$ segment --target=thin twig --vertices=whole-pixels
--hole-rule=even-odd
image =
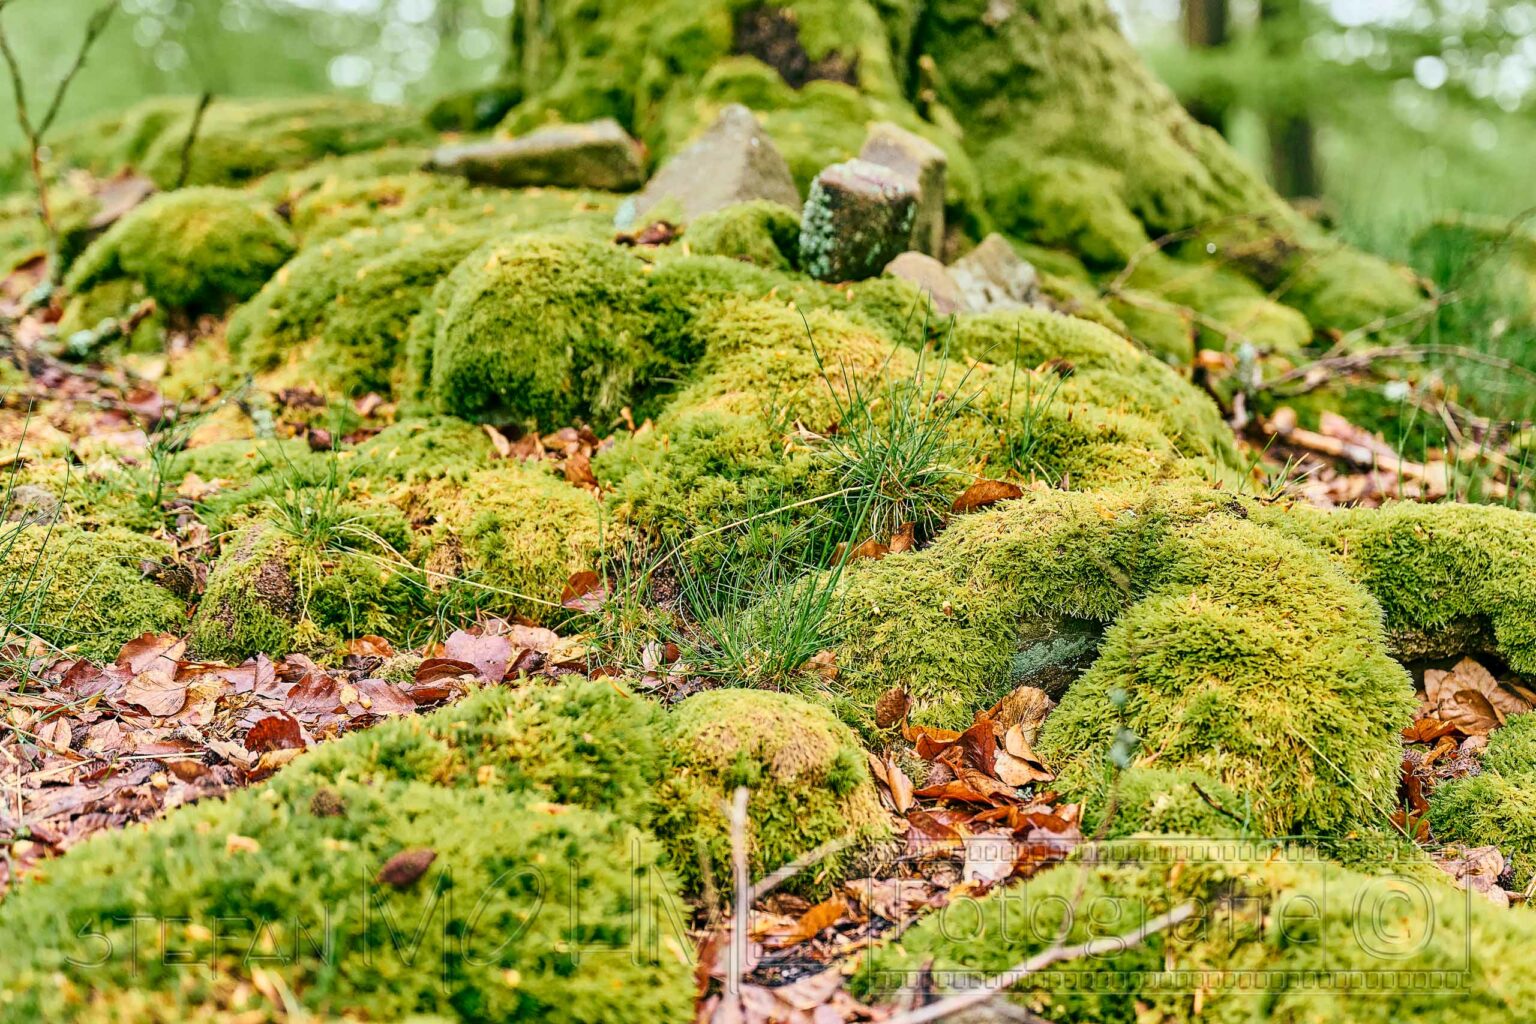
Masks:
[[[173,188],[180,189],[186,185],[190,176],[192,152],[198,136],[206,111],[213,99],[213,93],[205,90],[200,96],[190,125],[180,151],[178,175]]]
[[[747,811],[749,792],[747,787],[741,786],[734,791],[730,810],[731,844],[735,896],[725,994],[732,999],[739,998],[748,964],[749,919],[752,902],[747,850]]]
[[[18,123],[27,141],[29,152],[29,161],[38,203],[38,213],[47,236],[49,280],[57,280],[61,269],[59,265],[59,237],[50,202],[47,177],[42,165],[42,151],[47,134],[54,124],[70,85],[83,67],[90,51],[107,26],[117,6],[117,0],[107,0],[87,21],[85,34],[72,63],[58,83],[42,119],[36,123],[32,121],[20,64],[11,46],[8,34],[0,25],[0,55],[6,64],[12,83]],[[10,4],[11,0],[0,0],[0,13]]]
[[[754,903],[766,896],[786,881],[808,868],[847,847],[851,841],[845,838],[835,838],[820,845],[798,858],[782,866],[753,885],[749,893],[750,901]]]
[[[1079,959],[1123,952],[1140,945],[1153,935],[1178,925],[1195,915],[1197,907],[1191,903],[1184,903],[1166,913],[1146,921],[1132,931],[1116,936],[1107,936],[1070,946],[1054,945],[1010,969],[988,979],[977,989],[958,994],[889,1018],[884,1024],[926,1024],[987,1003],[1001,992],[1057,963]]]

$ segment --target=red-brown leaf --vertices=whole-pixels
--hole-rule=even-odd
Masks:
[[[1003,481],[987,479],[978,479],[954,501],[951,510],[955,515],[977,510],[1001,501],[1020,498],[1024,492],[1016,485]]]
[[[254,724],[245,737],[245,749],[255,752],[264,752],[282,749],[302,749],[305,745],[299,722],[291,715],[284,713],[265,716]]]

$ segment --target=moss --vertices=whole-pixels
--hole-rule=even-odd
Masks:
[[[83,350],[100,357],[94,347],[103,342],[121,342],[120,348],[128,352],[155,353],[161,351],[168,320],[163,310],[156,307],[140,319],[128,337],[121,337],[121,322],[137,312],[147,297],[143,282],[130,278],[119,278],[102,282],[68,298],[58,325],[58,335],[65,339],[72,355]]]
[[[410,110],[337,97],[319,96],[272,100],[242,100],[220,97],[206,110],[193,148],[187,185],[243,185],[275,170],[303,166],[325,157],[378,149],[385,146],[429,142],[432,135]],[[52,147],[64,164],[81,166],[105,177],[128,165],[151,177],[160,188],[172,188],[181,176],[181,155],[197,103],[195,98],[158,97],[143,102],[118,115],[86,122],[60,135]]]
[[[1211,837],[1238,836],[1246,834],[1246,802],[1216,778],[1198,770],[1186,768],[1166,769],[1153,764],[1095,778],[1059,779],[1051,787],[1084,807],[1083,829],[1086,833],[1110,840],[1142,833]]]
[[[1233,1024],[1260,1019],[1288,1024],[1335,1020],[1382,1024],[1409,1016],[1436,1024],[1507,1021],[1510,1006],[1528,1005],[1536,989],[1515,964],[1536,933],[1529,916],[1501,909],[1440,882],[1426,881],[1392,862],[1374,864],[1375,874],[1346,869],[1299,849],[1258,849],[1193,840],[1107,844],[1079,865],[1070,863],[976,900],[962,899],[905,931],[899,941],[875,952],[854,975],[853,988],[866,996],[908,985],[931,957],[933,976],[993,975],[1022,962],[1064,933],[1069,942],[1128,933],[1142,922],[1184,901],[1192,901],[1197,915],[1192,923],[1151,937],[1145,944],[1049,968],[1012,997],[1053,1020],[1127,1024],[1139,1020]],[[1456,982],[1442,985],[1419,980],[1451,970]]]
[[[1468,846],[1497,845],[1506,858],[1511,875],[1511,888],[1524,889],[1536,873],[1536,714],[1514,715],[1505,726],[1491,734],[1478,774],[1441,784],[1431,793],[1429,819],[1436,839]]]
[[[737,786],[749,786],[749,855],[752,877],[759,878],[827,841],[846,838],[850,845],[786,884],[789,890],[810,894],[823,893],[842,879],[858,847],[885,837],[889,829],[865,765],[865,755],[852,733],[826,710],[789,695],[756,690],[724,689],[697,694],[677,705],[666,723],[672,758],[661,784],[657,830],[686,889],[698,890],[707,870],[721,886],[730,865],[729,824],[724,808]]]
[[[1377,510],[1345,510],[1331,512],[1305,507],[1259,510],[1264,522],[1326,552],[1372,593],[1385,611],[1386,624],[1400,651],[1415,657],[1468,654],[1468,643],[1478,651],[1497,652],[1519,673],[1536,671],[1536,516],[1500,507],[1445,504],[1394,503]]]
[[[1287,304],[1298,308],[1313,324],[1350,332],[1371,325],[1391,314],[1410,311],[1425,301],[1424,293],[1410,272],[1369,254],[1345,248],[1315,255],[1300,266],[1287,279],[1284,297]]]
[[[559,599],[570,574],[595,568],[604,529],[600,505],[592,495],[541,468],[510,461],[465,476],[421,482],[392,499],[415,522],[429,524],[417,544],[416,557],[444,609],[465,617],[481,611],[542,621],[561,615]]]
[[[686,240],[691,250],[702,255],[721,255],[777,270],[790,270],[797,260],[797,242],[799,231],[799,214],[773,201],[757,200],[736,205],[704,215],[687,227]]]
[[[193,618],[190,646],[199,657],[235,663],[261,652],[276,657],[298,650],[326,658],[335,652],[343,639],[372,633],[394,639],[409,636],[419,609],[420,587],[407,565],[392,567],[393,559],[350,548],[326,549],[299,541],[267,522],[257,521],[230,539],[208,578],[207,588]]]
[[[359,782],[371,786],[394,782],[419,782],[463,789],[527,794],[529,799],[610,811],[627,821],[645,825],[652,812],[652,791],[660,778],[664,761],[658,727],[662,714],[657,704],[620,688],[614,681],[565,678],[553,683],[536,679],[514,687],[492,686],[432,715],[394,719],[322,746],[288,770],[293,786]]]
[[[169,591],[145,579],[144,563],[157,567],[175,562],[175,550],[164,542],[112,528],[90,532],[58,523],[5,526],[6,539],[0,569],[4,573],[7,621],[53,645],[93,659],[112,659],[125,642],[146,632],[178,632],[185,626],[185,605]]]
[[[356,447],[357,473],[370,479],[389,479],[413,483],[450,476],[458,478],[492,466],[495,452],[489,437],[482,427],[448,416],[403,421],[389,426]]]
[[[9,895],[3,910],[0,1016],[7,1020],[279,1020],[287,1013],[260,992],[272,984],[314,1016],[402,1020],[425,1014],[450,1021],[636,1021],[685,1020],[693,1003],[690,968],[663,922],[669,884],[659,869],[656,843],[621,818],[598,811],[536,804],[493,789],[447,789],[421,784],[330,784],[322,790],[302,774],[180,810],[159,823],[98,835]],[[418,880],[393,886],[378,876],[394,856],[417,849],[434,855]]]
[[[194,616],[190,647],[199,657],[236,663],[259,652],[279,657],[293,649],[295,628],[302,617],[302,601],[293,566],[295,551],[289,541],[275,529],[255,524],[232,538],[207,579],[207,588]]]
[[[491,230],[476,226],[412,224],[385,230],[365,228],[305,249],[297,258],[277,272],[256,297],[233,315],[227,332],[231,349],[250,371],[270,371],[283,365],[298,376],[353,396],[375,390],[388,395],[403,376],[404,350],[411,323],[441,279],[491,235]]]
[[[146,292],[167,307],[194,312],[219,311],[226,305],[250,297],[293,252],[292,234],[278,218],[241,193],[202,187],[155,196],[126,215],[84,253],[65,280],[66,287],[74,294],[119,277],[140,281]]]
[[[1080,495],[1040,492],[951,524],[930,548],[850,568],[841,616],[847,633],[838,664],[858,667],[838,683],[866,716],[880,693],[897,684],[911,692],[916,720],[961,726],[1005,691],[1021,623],[1058,615],[1111,623],[1093,666],[1068,692],[1047,723],[1037,748],[1069,777],[1100,778],[1123,726],[1139,737],[1141,754],[1159,767],[1200,769],[1251,802],[1255,829],[1274,835],[1295,828],[1328,831],[1377,816],[1391,803],[1400,748],[1396,732],[1412,716],[1411,688],[1405,672],[1388,657],[1377,604],[1316,551],[1250,521],[1248,505],[1215,491],[1173,486],[1139,492]],[[1298,718],[1312,725],[1304,736],[1294,729]]]
[[[567,238],[530,236],[493,244],[471,254],[438,286],[415,342],[413,375],[433,408],[471,420],[488,420],[554,429],[581,417],[605,423],[645,394],[647,381],[661,367],[636,318],[645,284],[639,261],[609,245]]]

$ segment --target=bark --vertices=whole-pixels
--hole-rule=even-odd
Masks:
[[[1184,0],[1182,7],[1182,25],[1185,44],[1192,50],[1212,49],[1224,46],[1228,42],[1229,19],[1228,0]],[[1192,98],[1186,102],[1186,107],[1197,120],[1225,134],[1226,107],[1224,103],[1214,99]]]

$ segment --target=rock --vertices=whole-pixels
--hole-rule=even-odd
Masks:
[[[737,203],[761,199],[771,200],[796,210],[800,205],[799,194],[786,162],[748,108],[738,103],[724,107],[714,122],[701,137],[662,166],[639,195],[623,205],[616,220],[618,228],[626,228],[638,222],[649,210],[669,200],[678,205],[684,222]]]
[[[800,239],[801,264],[807,273],[822,281],[852,281],[874,276],[906,248],[917,206],[917,185],[911,177],[859,158],[827,167],[813,180],[802,216]]]
[[[1035,305],[1039,298],[1038,274],[1033,265],[1019,257],[1004,237],[995,233],[989,235],[972,251],[948,268],[964,295],[967,307],[975,312]]]
[[[30,484],[18,484],[11,489],[7,505],[6,520],[12,522],[19,522],[24,525],[46,523],[56,519],[60,510],[60,501],[52,492],[41,486]]]
[[[878,122],[871,126],[869,134],[859,153],[859,158],[888,167],[915,180],[918,190],[918,202],[910,239],[910,249],[932,256],[938,256],[942,250],[945,226],[944,211],[947,159],[942,149],[926,139],[889,122]]]
[[[582,124],[545,126],[518,138],[439,147],[427,164],[429,170],[457,174],[473,182],[509,188],[540,186],[628,191],[638,187],[645,181],[640,146],[616,121],[606,118]]]
[[[929,298],[932,310],[935,314],[947,316],[967,310],[966,298],[959,285],[944,264],[933,256],[915,251],[908,251],[900,254],[885,267],[884,274],[911,282]]]

